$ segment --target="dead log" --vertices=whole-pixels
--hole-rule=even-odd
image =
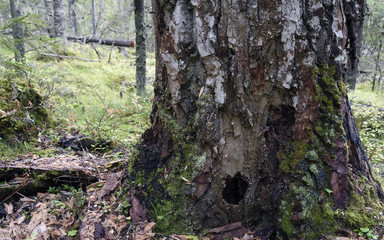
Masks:
[[[94,37],[82,37],[68,36],[67,39],[68,41],[72,41],[86,43],[97,43],[101,45],[111,45],[119,47],[131,47],[131,48],[135,47],[135,42],[132,40],[124,41],[126,40],[107,39],[102,39]]]
[[[31,159],[0,163],[0,187],[0,203],[2,203],[19,193],[27,196],[34,195],[38,192],[45,192],[49,187],[53,187],[67,184],[79,187],[80,186],[84,187],[99,180],[99,172],[96,163],[90,159],[65,157],[61,158]],[[96,160],[101,162],[104,160]]]

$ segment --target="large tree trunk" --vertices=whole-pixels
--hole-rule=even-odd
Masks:
[[[15,60],[19,62],[23,61],[25,57],[24,38],[24,33],[23,24],[19,22],[18,23],[16,19],[16,22],[12,24],[12,35],[14,39],[15,51]],[[18,0],[10,0],[10,4],[11,16],[14,20],[21,16],[20,8]]]
[[[361,11],[363,5],[353,0],[322,1],[318,0],[298,1],[272,1],[268,0],[246,1],[217,0],[211,1],[163,1],[153,0],[156,41],[156,75],[154,104],[151,119],[152,125],[145,133],[135,161],[131,166],[135,171],[136,183],[148,192],[148,202],[154,207],[159,222],[157,226],[163,231],[192,232],[240,221],[251,225],[272,224],[278,236],[294,239],[318,239],[322,233],[331,233],[343,226],[361,226],[372,225],[373,215],[364,203],[369,201],[374,211],[378,211],[382,205],[377,199],[382,197],[381,187],[373,180],[368,161],[359,137],[348,102],[344,82],[343,52],[351,42],[349,29],[358,19],[356,13],[345,14],[344,9],[353,4],[351,11]]]
[[[144,96],[146,93],[145,89],[146,81],[146,30],[145,21],[144,0],[134,0],[135,17],[136,37],[136,78],[137,96]]]

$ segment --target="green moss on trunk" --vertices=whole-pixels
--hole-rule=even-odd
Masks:
[[[343,125],[342,106],[342,94],[345,94],[345,87],[341,79],[335,80],[335,68],[324,65],[320,68],[314,67],[313,78],[314,87],[313,96],[319,107],[319,115],[314,128],[305,129],[309,138],[288,143],[282,156],[281,170],[289,175],[290,183],[281,203],[280,208],[281,218],[280,218],[282,230],[292,239],[318,239],[322,234],[333,233],[341,228],[349,228],[370,227],[378,223],[377,218],[383,206],[378,197],[376,189],[372,182],[366,178],[357,176],[347,170],[348,156],[348,149]],[[344,203],[340,199],[340,193],[335,194],[334,190],[339,190],[340,186],[335,187],[330,185],[331,173],[339,174],[335,166],[340,166],[341,163],[349,173],[343,175],[349,183],[347,205],[338,209]]]

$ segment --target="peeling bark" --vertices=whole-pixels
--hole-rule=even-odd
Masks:
[[[311,0],[307,1],[234,1],[228,0],[204,1],[163,1],[153,0],[156,41],[156,74],[154,106],[151,117],[153,125],[145,132],[134,167],[138,169],[135,173],[151,177],[143,183],[144,187],[158,185],[156,193],[150,194],[150,198],[172,201],[174,205],[169,221],[183,222],[183,231],[199,231],[236,222],[246,222],[253,225],[266,224],[275,225],[279,236],[297,239],[304,237],[315,239],[325,232],[335,232],[340,225],[335,222],[334,209],[348,209],[354,197],[353,180],[363,176],[368,177],[367,184],[377,189],[349,107],[344,83],[345,69],[342,63],[344,54],[351,41],[350,27],[356,25],[359,20],[353,12],[346,13],[346,4],[356,4],[348,11],[357,11],[363,7],[361,2],[340,0],[332,1]],[[194,222],[184,223],[182,214],[177,215],[178,208],[189,213]],[[171,231],[181,230],[175,223],[166,227]]]

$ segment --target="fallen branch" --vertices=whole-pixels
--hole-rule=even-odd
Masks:
[[[65,59],[73,59],[85,61],[97,62],[100,60],[92,59],[86,59],[77,57],[67,56],[60,55],[56,54],[42,53],[40,53],[41,55],[53,57],[57,57]]]
[[[0,203],[1,203],[7,200],[17,193],[18,193],[28,196],[45,191],[50,187],[67,184],[79,186],[81,185],[85,186],[99,180],[97,172],[93,165],[93,161],[100,162],[104,162],[104,160],[93,160],[85,158],[75,158],[62,156],[62,157],[34,159],[32,160],[19,160],[8,162],[0,162],[0,183]]]
[[[80,37],[68,36],[67,39],[69,41],[78,41],[84,43],[97,43],[101,45],[109,45],[119,47],[131,47],[131,48],[135,47],[135,42],[132,40],[125,41],[125,40],[106,39],[101,39],[93,37]]]

